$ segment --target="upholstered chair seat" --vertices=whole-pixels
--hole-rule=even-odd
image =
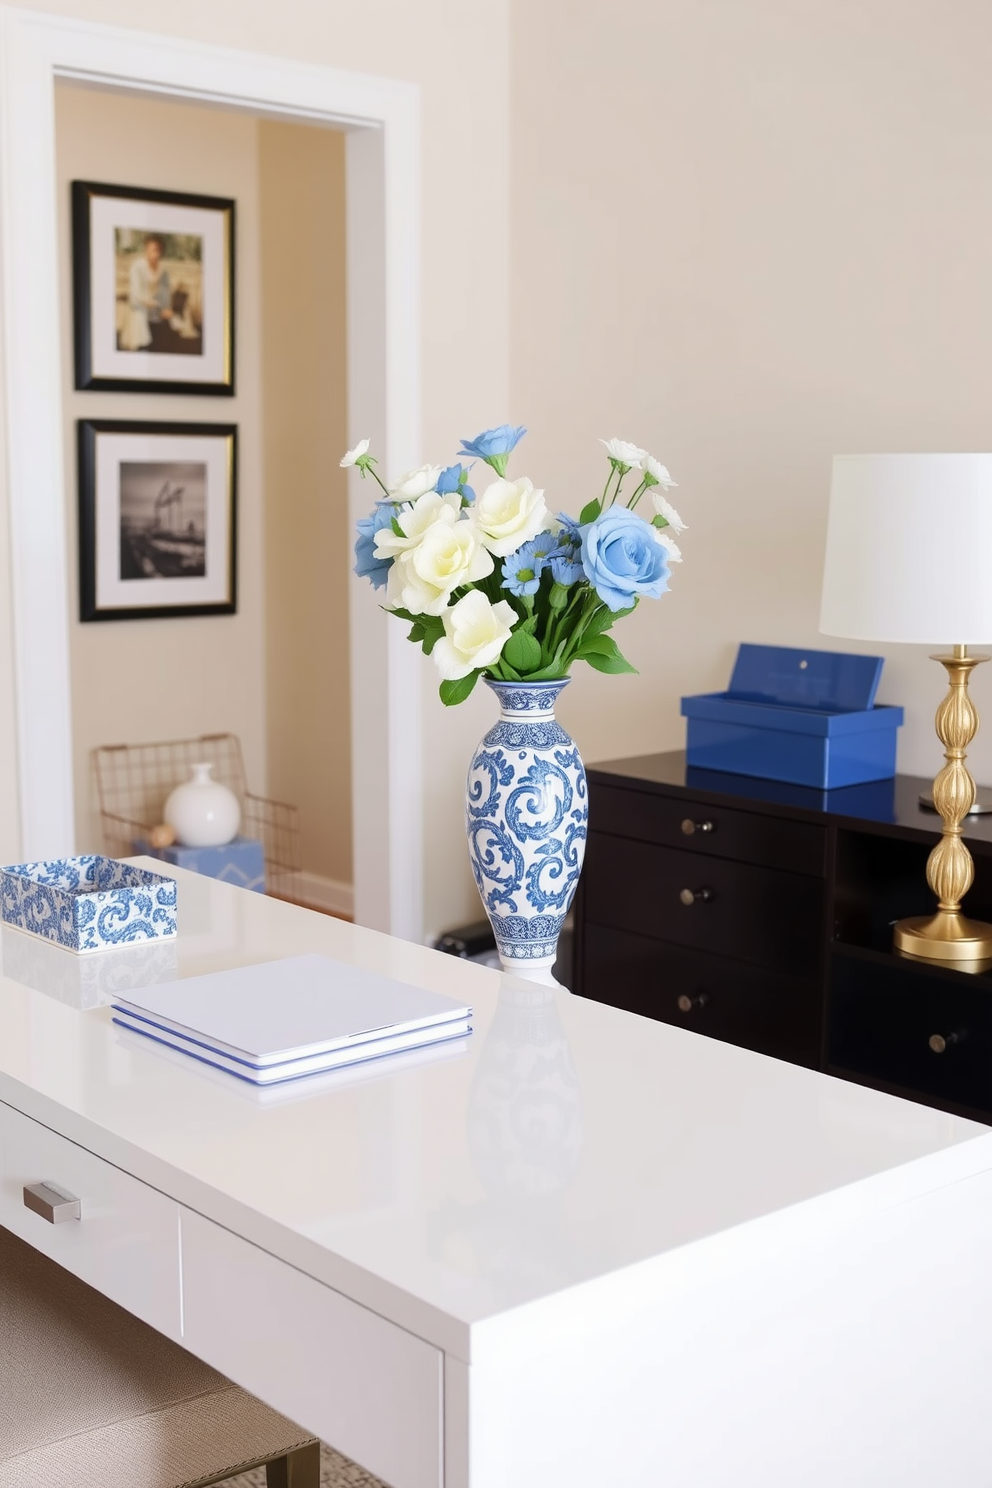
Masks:
[[[270,1488],[319,1488],[319,1445],[311,1436],[0,1227],[0,1488],[199,1488],[265,1462]]]

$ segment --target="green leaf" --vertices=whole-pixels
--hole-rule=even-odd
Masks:
[[[397,518],[394,516],[391,520],[391,528],[394,534],[402,538],[406,536],[406,535]]]
[[[422,617],[414,614],[406,609],[398,608],[387,609],[387,613],[393,615],[402,620],[414,623],[420,623]]]
[[[602,508],[600,499],[596,498],[588,503],[582,510],[579,517],[579,521],[580,525],[585,525],[592,522],[600,515]]]
[[[612,656],[618,653],[618,647],[614,637],[604,634],[584,637],[576,654],[579,658],[585,658],[591,655]]]
[[[541,664],[541,646],[532,634],[518,626],[510,636],[501,653],[502,659],[517,671],[523,674],[531,672]]]
[[[652,520],[651,525],[658,529],[662,529],[670,525],[669,521],[665,517],[658,513]]]
[[[440,699],[445,706],[455,706],[463,701],[472,693],[481,671],[475,670],[464,677],[456,680],[445,680],[441,682],[439,689]]]
[[[611,675],[630,673],[636,674],[637,669],[630,664],[618,650],[613,642],[613,651],[609,654],[603,654],[599,652],[581,653],[583,659],[596,670]],[[612,640],[604,636],[602,640]]]
[[[423,625],[419,622],[413,624],[408,634],[408,640],[415,643],[423,641],[425,633]]]

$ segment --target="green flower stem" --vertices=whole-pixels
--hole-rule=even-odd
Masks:
[[[626,505],[632,510],[636,507],[641,497],[653,482],[650,481],[649,477],[645,476]]]
[[[373,462],[363,465],[363,471],[366,470],[372,475],[386,496],[392,499],[392,495],[381,479],[376,471],[373,467]]]
[[[616,463],[611,459],[610,462],[610,467],[604,487],[604,490],[600,502],[601,508],[605,509],[607,502],[607,495],[616,470]]]
[[[617,479],[616,485],[609,503],[610,507],[615,503],[619,495],[621,486],[624,478],[629,468],[618,462],[616,467]]]

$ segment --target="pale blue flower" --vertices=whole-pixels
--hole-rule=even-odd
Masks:
[[[657,542],[652,528],[634,512],[624,507],[610,507],[582,529],[582,561],[586,576],[601,600],[613,611],[629,608],[638,597],[659,598],[667,589],[670,576],[665,549]]]
[[[585,578],[585,571],[577,550],[574,554],[556,553],[549,559],[554,582],[564,587],[569,587]]]
[[[505,474],[506,458],[526,432],[526,427],[503,425],[483,432],[472,440],[461,440],[460,454],[479,458],[497,468],[500,474]]]
[[[557,543],[557,537],[549,532],[543,532],[522,545],[518,550],[507,557],[502,566],[503,582],[502,586],[517,596],[531,595],[537,592],[542,574],[548,566]]]
[[[463,467],[459,462],[441,471],[435,489],[440,495],[458,493],[469,505],[475,501],[475,491],[466,484],[470,469]]]
[[[379,504],[369,517],[359,519],[356,524],[358,535],[355,547],[356,564],[354,570],[357,576],[368,578],[375,590],[385,585],[392,560],[379,558],[375,553],[375,540],[378,532],[391,526],[394,508],[389,504]]]

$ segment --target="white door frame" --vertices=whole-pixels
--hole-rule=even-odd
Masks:
[[[3,405],[12,574],[12,608],[22,853],[27,859],[64,855],[74,842],[68,591],[63,456],[54,84],[57,78],[148,96],[165,95],[270,117],[335,125],[347,131],[349,429],[353,437],[372,436],[390,472],[418,464],[420,439],[419,204],[419,88],[413,84],[0,6],[0,262],[3,316]],[[351,629],[355,914],[357,921],[415,941],[422,938],[420,671],[399,630],[371,603],[367,585],[352,581]],[[372,503],[355,480],[350,499],[353,518]]]

